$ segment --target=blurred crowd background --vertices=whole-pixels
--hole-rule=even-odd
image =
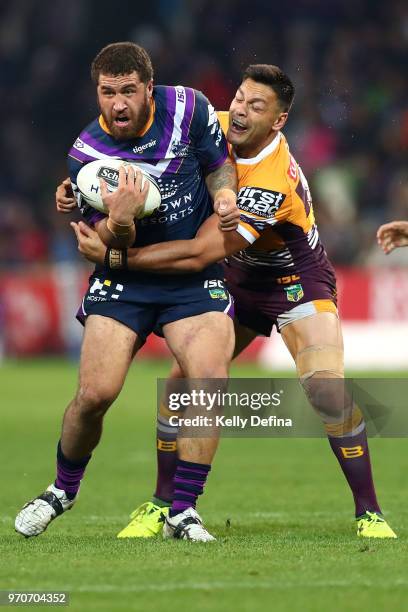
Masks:
[[[276,63],[292,77],[297,91],[294,106],[285,132],[293,152],[310,182],[320,231],[330,257],[338,265],[367,265],[387,262],[375,244],[375,231],[380,223],[396,218],[408,218],[408,82],[407,77],[408,3],[403,0],[378,1],[374,0],[296,0],[284,4],[261,0],[161,0],[145,3],[123,0],[117,4],[107,0],[18,0],[0,4],[0,96],[3,104],[0,119],[0,266],[7,268],[52,262],[79,261],[67,216],[55,213],[54,194],[57,183],[66,175],[66,153],[82,128],[97,115],[94,90],[88,70],[95,53],[108,42],[131,40],[143,45],[153,57],[156,83],[189,85],[204,91],[217,109],[227,109],[243,70],[248,63]],[[405,256],[400,250],[393,261]]]

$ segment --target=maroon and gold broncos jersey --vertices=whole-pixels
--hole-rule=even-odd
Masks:
[[[230,257],[254,272],[254,268],[278,277],[290,274],[298,274],[317,267],[330,265],[319,236],[315,221],[311,196],[307,181],[300,168],[290,152],[286,138],[279,131],[272,142],[268,145],[254,158],[240,158],[231,150],[232,156],[235,160],[238,174],[238,203],[241,213],[241,219],[237,231],[252,245]],[[225,133],[228,127],[228,112],[217,113],[222,127]]]

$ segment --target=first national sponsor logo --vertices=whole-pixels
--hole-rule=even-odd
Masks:
[[[238,194],[237,201],[239,209],[245,212],[251,213],[258,216],[266,218],[273,216],[281,206],[287,196],[280,192],[266,189],[247,187],[242,187]]]

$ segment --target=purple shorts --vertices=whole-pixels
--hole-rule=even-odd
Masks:
[[[295,320],[321,312],[333,312],[337,315],[336,298],[336,281],[334,271],[328,260],[318,267],[304,272],[292,273],[278,277],[257,267],[253,269],[231,258],[223,267],[227,287],[234,298],[235,306],[235,316],[240,324],[257,332],[261,335],[269,336],[274,325],[279,329]]]

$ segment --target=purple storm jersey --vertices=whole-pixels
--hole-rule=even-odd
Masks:
[[[143,135],[127,141],[117,141],[102,127],[104,123],[101,117],[97,118],[82,131],[69,152],[68,161],[70,176],[77,202],[85,221],[89,224],[94,224],[105,216],[94,209],[83,199],[76,186],[77,175],[82,165],[94,160],[114,158],[134,162],[154,177],[159,186],[162,199],[161,206],[150,216],[137,221],[137,234],[134,246],[141,246],[164,241],[193,238],[202,224],[213,212],[213,204],[205,183],[205,176],[223,164],[228,155],[227,144],[214,109],[205,96],[196,90],[179,86],[156,86],[153,91],[154,109],[153,123]],[[210,268],[216,270],[217,265]]]

